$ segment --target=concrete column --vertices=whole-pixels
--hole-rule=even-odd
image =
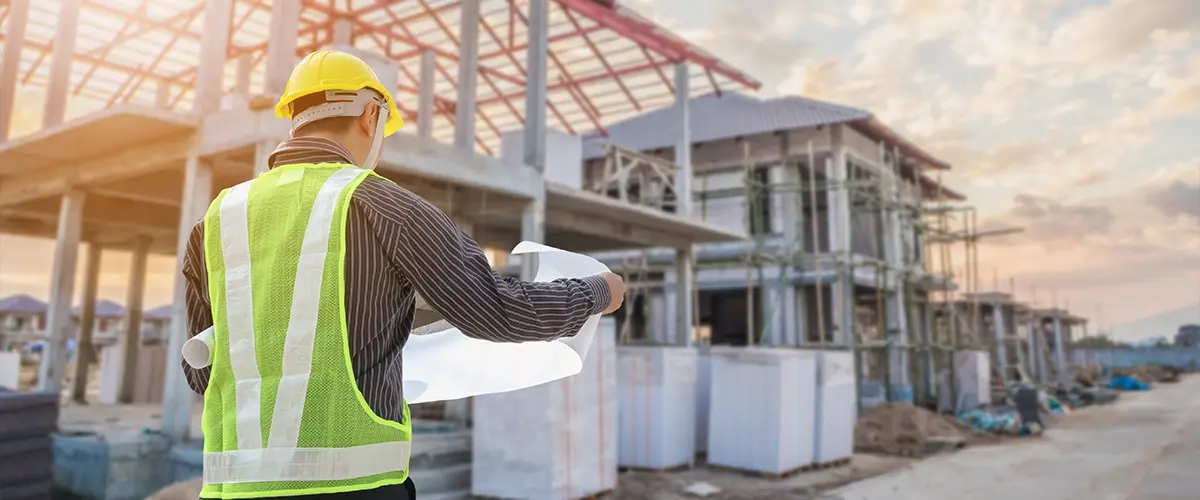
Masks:
[[[1059,382],[1067,380],[1066,370],[1067,366],[1065,356],[1063,328],[1061,315],[1056,312],[1053,318],[1053,331],[1055,346],[1054,356],[1055,355],[1056,374]]]
[[[835,267],[837,274],[836,281],[832,287],[832,310],[834,314],[836,341],[844,345],[852,345],[854,308],[853,301],[853,286],[849,255],[851,247],[851,223],[849,199],[846,185],[847,175],[846,152],[841,125],[833,125],[831,129],[831,142],[834,153],[833,158],[826,160],[826,182],[832,185],[826,190],[827,196],[830,252],[837,260]]]
[[[549,8],[549,0],[530,0],[528,14],[528,36],[526,78],[527,86],[525,113],[524,143],[523,147],[525,163],[544,173],[545,167],[547,121],[546,116],[547,101]],[[458,103],[460,114],[463,103]],[[461,90],[463,83],[460,78],[459,85]],[[471,88],[474,88],[473,78]]]
[[[243,97],[248,98],[250,94],[251,79],[253,68],[253,59],[251,54],[247,53],[239,56],[237,60],[236,73],[236,82],[234,92]]]
[[[921,354],[921,367],[923,375],[923,382],[924,395],[931,396],[937,393],[937,372],[933,351],[930,349],[924,349]],[[923,301],[919,306],[919,318],[921,323],[919,329],[920,333],[923,337],[924,345],[928,346],[934,341],[933,327],[934,323],[931,306],[927,302]]]
[[[0,143],[6,142],[10,135],[15,103],[15,93],[20,71],[21,50],[24,43],[30,4],[30,0],[9,0],[7,14],[7,24],[3,27],[5,38],[3,45],[3,52],[0,58]]]
[[[521,225],[521,240],[536,242],[544,242],[545,200],[544,193],[540,193],[526,205],[522,214]],[[535,277],[537,266],[536,255],[525,254],[520,256],[521,269],[520,280],[531,281]]]
[[[98,243],[88,243],[87,261],[80,326],[75,357],[75,370],[73,379],[72,400],[81,404],[87,404],[86,396],[88,383],[89,369],[93,355],[93,336],[99,274],[103,249]]]
[[[436,55],[430,50],[424,50],[421,55],[419,81],[419,85],[417,129],[417,136],[424,138],[431,138],[435,113]]]
[[[332,25],[332,42],[334,46],[348,46],[352,44],[353,40],[353,26],[351,21],[346,18],[337,18]]]
[[[141,332],[144,294],[146,279],[148,253],[151,239],[143,237],[137,240],[133,249],[126,300],[126,308],[124,322],[124,334],[122,338],[123,350],[123,375],[119,391],[119,402],[128,404],[134,402],[134,390],[136,382],[139,352],[141,344]],[[178,366],[167,368],[178,370]]]
[[[1027,340],[1028,344],[1029,362],[1030,375],[1033,380],[1042,381],[1041,366],[1039,360],[1038,337],[1039,339],[1038,329],[1038,321],[1036,316],[1031,318],[1028,327],[1028,336]]]
[[[156,109],[165,110],[169,108],[171,100],[170,90],[170,84],[164,79],[159,79],[156,84],[155,105]]]
[[[199,63],[196,74],[194,110],[202,115],[218,111],[223,91],[223,77],[226,59],[227,45],[230,26],[229,20],[232,12],[233,0],[205,0],[205,14],[200,46]]]
[[[524,162],[544,175],[546,159],[545,141],[547,125],[546,116],[547,94],[547,65],[549,0],[530,0],[528,13],[529,25],[528,29],[526,115],[525,127],[523,132],[524,146]],[[466,0],[463,4],[463,53],[460,60],[458,115],[456,119],[455,146],[473,148],[474,126],[464,129],[464,112],[468,115],[472,124],[474,119],[474,104],[477,49],[479,0]],[[544,242],[545,196],[543,189],[525,208],[522,217],[522,240]],[[521,257],[521,279],[532,280],[536,270],[536,257],[527,255]],[[470,88],[470,109],[465,111],[463,102],[464,88]],[[465,142],[460,136],[470,131],[470,139]],[[470,32],[475,32],[472,43],[466,43]],[[464,71],[464,66],[469,66],[472,71]]]
[[[676,206],[676,215],[684,219],[692,217],[693,195],[693,173],[691,157],[692,144],[690,126],[690,75],[687,61],[675,64],[674,84],[675,90],[675,125],[677,129],[674,151],[677,168],[675,176]],[[676,251],[676,270],[677,274],[676,301],[675,342],[689,347],[694,343],[694,302],[696,291],[696,279],[694,269],[694,248],[690,246]]]
[[[49,79],[46,92],[46,97],[43,118],[43,128],[50,128],[61,124],[65,118],[72,59],[75,47],[81,0],[64,0],[61,4],[54,40]]]
[[[1001,379],[1006,387],[1010,381],[1009,366],[1007,355],[1007,341],[1006,330],[1004,322],[1004,304],[1000,302],[993,302],[993,324],[995,337],[997,348],[996,347],[997,369],[1001,375]]]
[[[300,16],[301,2],[277,1],[272,3],[272,15],[270,24],[263,93],[272,96],[281,95],[296,61],[297,37]]]
[[[71,191],[62,197],[57,232],[56,246],[54,252],[49,308],[47,312],[47,328],[39,374],[38,391],[59,394],[61,389],[66,350],[67,332],[71,323],[71,304],[73,299],[78,253],[82,230],[84,195],[83,191]]]
[[[802,177],[800,171],[792,158],[789,133],[784,132],[779,135],[780,140],[781,178],[782,182],[792,187],[788,188],[779,196],[782,216],[781,230],[795,253],[802,253],[807,235],[804,215],[802,205],[804,200],[802,191],[795,187],[801,185]],[[784,306],[782,322],[783,336],[782,340],[784,345],[800,345],[804,343],[807,320],[805,289],[795,286],[796,269],[793,264],[786,267],[785,287],[783,291],[784,297]]]
[[[255,152],[253,168],[253,176],[256,177],[268,171],[270,167],[269,162],[270,156],[279,145],[278,141],[270,140],[264,140],[255,144]]]
[[[464,150],[473,150],[475,139],[475,117],[477,104],[478,48],[480,13],[480,0],[463,0],[460,9],[459,62],[457,80],[457,93],[454,138],[454,146]],[[530,4],[530,55],[538,37],[538,30],[542,30],[542,37],[545,38],[546,24],[538,26],[533,18],[534,11],[537,10],[537,1]],[[539,75],[529,72],[527,78],[531,81],[538,78],[545,79],[545,74]],[[542,97],[540,105],[544,107],[545,92],[536,96],[531,94],[527,98]],[[545,49],[540,57],[545,58]],[[525,127],[531,126],[528,119]]]
[[[181,367],[181,347],[188,338],[187,317],[185,298],[186,285],[182,275],[182,262],[192,227],[205,211],[212,198],[212,173],[211,166],[201,161],[194,150],[187,159],[177,245],[177,266],[173,297],[171,323],[167,339],[167,356],[164,380],[164,394],[162,418],[163,433],[174,439],[181,440],[188,438],[193,405],[195,396],[186,383]]]

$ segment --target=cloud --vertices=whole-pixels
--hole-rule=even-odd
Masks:
[[[989,230],[1016,226],[1024,230],[1020,237],[999,239],[996,244],[1033,244],[1048,249],[1061,249],[1074,247],[1095,236],[1108,234],[1113,225],[1115,216],[1109,208],[1098,204],[1086,203],[1065,203],[1048,198],[1029,194],[1021,194],[1014,197],[1011,208],[1000,216],[991,218],[981,225],[981,229]]]
[[[1159,39],[1169,39],[1172,32],[1191,30],[1200,24],[1200,3],[1193,0],[1115,0],[1108,4],[1086,8],[1054,30],[1050,40],[1049,61],[1091,68],[1104,68],[1139,53]]]
[[[1178,180],[1145,195],[1146,202],[1168,217],[1191,217],[1200,221],[1200,183],[1188,183],[1184,181]]]

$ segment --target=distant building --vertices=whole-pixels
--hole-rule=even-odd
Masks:
[[[7,350],[14,344],[18,344],[27,340],[42,338],[46,325],[46,316],[47,304],[31,296],[23,294],[18,294],[0,300],[0,350]]]
[[[1174,340],[1176,346],[1183,347],[1200,347],[1200,324],[1186,324],[1179,327]]]

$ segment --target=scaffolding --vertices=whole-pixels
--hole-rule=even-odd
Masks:
[[[709,203],[723,198],[742,197],[748,240],[739,259],[697,263],[696,269],[744,267],[746,273],[747,345],[790,345],[812,349],[849,350],[854,354],[856,381],[882,380],[883,400],[936,397],[938,366],[954,371],[954,352],[980,348],[978,303],[972,306],[966,319],[952,305],[961,294],[954,282],[961,276],[968,298],[977,290],[978,276],[976,214],[973,207],[950,205],[939,178],[931,192],[925,192],[921,168],[903,169],[897,151],[880,149],[878,170],[844,160],[844,154],[827,151],[816,154],[810,141],[804,154],[791,154],[785,133],[779,159],[752,162],[750,142],[742,141],[742,186],[708,189],[706,176],[700,179],[699,206],[701,215],[707,219]],[[771,337],[772,326],[783,307],[803,308],[791,330]],[[797,304],[784,304],[782,289],[796,283],[799,277]],[[892,393],[894,382],[917,389],[912,396]],[[965,260],[962,273],[955,273],[954,254],[961,253]],[[949,377],[952,402],[957,400],[956,377]],[[766,206],[782,209],[777,226]],[[766,271],[772,267],[779,268],[772,280]],[[845,167],[844,177],[835,167],[840,161]],[[780,167],[778,176],[770,174],[771,167]],[[915,354],[919,362],[910,363],[910,354]]]

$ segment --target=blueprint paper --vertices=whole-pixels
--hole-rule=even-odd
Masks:
[[[404,349],[404,395],[409,404],[458,399],[479,395],[512,391],[535,386],[578,374],[582,369],[600,321],[600,314],[588,319],[575,336],[558,340],[517,343],[498,343],[469,338],[456,328],[449,328],[425,335],[412,335]],[[515,247],[511,254],[538,254],[538,268],[533,282],[547,282],[562,278],[581,278],[610,271],[605,265],[590,257],[531,242],[525,241]]]
[[[596,333],[601,315],[590,316],[575,336],[553,341],[539,341],[519,343],[498,343],[470,338],[441,320],[421,330],[435,330],[430,333],[411,335],[403,351],[404,367],[404,395],[409,404],[458,399],[479,395],[506,392],[532,387],[578,374],[581,370]],[[538,268],[533,282],[547,282],[562,278],[581,278],[607,272],[609,268],[593,258],[524,240],[513,249],[512,254],[538,254]],[[183,347],[183,359],[194,368],[199,369],[210,365],[213,330],[209,328],[186,342]]]

